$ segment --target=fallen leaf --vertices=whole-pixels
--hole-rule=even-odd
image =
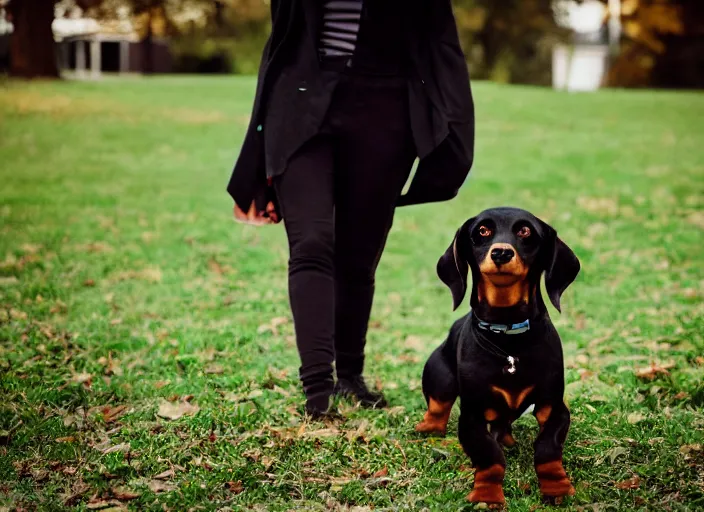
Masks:
[[[49,471],[42,469],[33,469],[31,472],[32,477],[37,483],[42,482],[48,479],[49,477]]]
[[[411,335],[407,336],[404,343],[405,347],[411,349],[415,351],[420,351],[424,348],[424,344],[422,339],[417,336]]]
[[[76,438],[73,436],[66,436],[68,437],[63,437],[57,438],[54,440],[58,443],[70,443],[76,441]]]
[[[124,415],[128,411],[128,406],[124,405],[122,405],[115,407],[107,406],[102,409],[102,413],[103,419],[106,423],[110,423],[115,421]]]
[[[90,510],[96,510],[105,508],[110,506],[110,503],[106,500],[95,500],[91,499],[86,505],[86,508]]]
[[[615,484],[616,488],[624,490],[636,489],[640,487],[641,478],[636,475],[631,478]]]
[[[43,247],[41,244],[27,243],[23,243],[20,247],[21,251],[23,252],[31,254],[35,254],[39,252],[42,248]]]
[[[188,416],[196,414],[200,410],[199,406],[185,401],[174,403],[163,400],[159,406],[157,414],[160,417],[171,420],[175,420],[180,418],[183,416]]]
[[[120,376],[123,375],[123,370],[119,365],[120,361],[117,359],[113,359],[112,353],[108,353],[108,357],[102,357],[98,360],[99,364],[104,365],[104,374],[109,376],[114,375]]]
[[[212,364],[207,365],[204,370],[206,374],[222,374],[226,371],[223,365],[216,363],[210,363]]]
[[[628,453],[627,449],[623,447],[616,447],[609,449],[605,454],[605,456],[609,458],[611,463],[612,465],[618,456],[623,455]]]
[[[129,510],[119,501],[113,499],[109,500],[94,498],[89,501],[85,506],[90,510],[99,510],[102,512],[123,512]]]
[[[71,494],[67,495],[64,500],[64,506],[72,506],[76,504],[80,499],[91,487],[80,480],[74,484],[71,491]]]
[[[169,469],[155,476],[154,475],[154,479],[167,479],[171,478],[175,476],[175,473],[173,469]]]
[[[230,481],[226,483],[226,487],[227,487],[229,491],[235,494],[239,494],[244,491],[244,488],[242,483],[239,479],[238,481]]]
[[[278,327],[285,324],[289,321],[287,317],[275,317],[270,320],[268,324],[264,324],[260,326],[257,330],[257,334],[262,334],[268,331],[272,332],[273,336],[278,336],[279,332]]]
[[[112,453],[121,452],[126,453],[130,451],[130,445],[127,443],[119,443],[121,444],[114,445],[101,450],[100,451],[104,454],[108,454]]]
[[[674,396],[674,399],[679,400],[681,400],[688,397],[689,396],[687,392],[681,391]]]
[[[525,495],[530,494],[531,490],[530,482],[522,480],[517,480],[518,487]]]
[[[378,478],[388,476],[388,468],[386,465],[385,467],[378,471],[373,474],[373,478]]]
[[[28,318],[28,314],[26,312],[12,308],[10,310],[10,318],[18,320],[24,320]]]
[[[635,424],[639,422],[645,420],[646,416],[640,413],[636,412],[632,413],[627,416],[627,421],[631,424]]]
[[[174,483],[157,480],[151,480],[147,485],[150,490],[155,493],[168,492],[175,490],[177,487]]]
[[[261,457],[261,451],[255,448],[254,449],[250,449],[243,452],[242,454],[244,457],[249,459],[255,462],[259,461]]]
[[[141,493],[127,490],[122,488],[113,488],[111,491],[113,496],[118,500],[124,501],[128,501],[139,498],[141,495]]]
[[[90,388],[92,381],[92,374],[83,372],[78,374],[73,375],[71,381],[76,384],[82,384],[85,388]]]
[[[649,367],[641,368],[637,368],[635,371],[635,375],[640,378],[651,380],[655,379],[659,375],[670,375],[668,369],[672,368],[676,365],[673,363],[668,363],[660,364],[653,362]]]
[[[226,273],[227,272],[224,266],[219,263],[214,257],[211,257],[208,262],[208,266],[211,271],[217,274],[221,275]]]
[[[246,397],[246,399],[250,400],[256,398],[257,398],[263,395],[263,391],[260,389],[253,389]]]
[[[702,445],[700,444],[690,444],[688,445],[684,445],[680,447],[679,452],[682,454],[688,454],[692,452],[698,452],[702,451]]]

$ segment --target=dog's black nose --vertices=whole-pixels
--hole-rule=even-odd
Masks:
[[[507,248],[494,248],[491,252],[491,258],[495,263],[498,266],[508,263],[514,257],[515,253],[513,249]]]

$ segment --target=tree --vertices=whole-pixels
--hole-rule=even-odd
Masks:
[[[606,80],[607,85],[631,87],[653,86],[658,87],[704,87],[704,4],[700,0],[623,0],[620,13],[623,32],[620,52],[613,60]]]
[[[551,52],[552,45],[566,36],[566,31],[557,25],[554,12],[555,4],[554,0],[454,0],[456,18],[460,35],[474,78],[486,78],[501,82],[545,84],[550,84]]]
[[[28,78],[44,77],[56,79],[59,75],[56,59],[55,46],[52,29],[55,0],[11,0],[6,9],[14,28],[10,44],[10,75]]]
[[[14,30],[11,37],[10,50],[10,75],[23,78],[59,78],[59,73],[56,56],[56,46],[53,34],[52,25],[55,15],[55,5],[57,0],[9,0],[6,9],[9,21],[13,24]],[[101,0],[75,0],[77,5],[85,9],[92,7],[98,4]]]

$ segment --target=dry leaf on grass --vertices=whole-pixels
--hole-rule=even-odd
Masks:
[[[238,480],[239,481],[230,481],[226,483],[226,486],[229,491],[235,494],[239,494],[244,491],[244,488],[242,482]]]
[[[607,451],[604,455],[609,458],[611,464],[613,464],[616,458],[622,455],[628,454],[628,450],[626,448],[622,447],[615,447],[608,450]]]
[[[624,490],[636,489],[640,487],[641,480],[639,476],[636,475],[631,478],[615,484],[616,488]]]
[[[410,335],[405,338],[404,344],[406,348],[416,351],[420,351],[423,350],[425,345],[420,337],[412,335]]]
[[[141,496],[141,492],[136,492],[121,488],[113,488],[111,491],[114,498],[118,500],[124,501],[128,501],[136,499]]]
[[[200,409],[198,405],[183,401],[174,403],[163,400],[160,404],[157,414],[160,417],[171,420],[175,420],[185,416],[195,415]]]
[[[89,373],[82,373],[74,374],[71,379],[71,382],[78,384],[82,384],[85,388],[90,388],[92,381],[93,376]]]
[[[103,419],[105,423],[110,423],[115,421],[124,415],[128,410],[128,406],[124,405],[121,405],[116,407],[106,406],[101,410]]]
[[[65,494],[64,503],[65,506],[72,506],[76,504],[81,498],[90,488],[90,486],[79,480],[72,487],[70,494],[66,495]]]
[[[386,465],[385,467],[378,471],[373,474],[373,478],[379,478],[383,477],[388,476],[388,468]]]
[[[159,480],[150,480],[147,485],[150,490],[155,493],[168,492],[175,490],[178,487],[172,483]]]
[[[116,445],[107,447],[107,448],[100,450],[103,454],[108,454],[112,453],[121,452],[126,453],[130,451],[130,445],[127,443],[121,443]]]
[[[171,478],[175,476],[175,473],[173,469],[169,469],[155,476],[154,475],[154,479],[160,479],[162,480]]]
[[[635,424],[646,419],[646,416],[640,413],[636,412],[632,413],[630,413],[627,417],[627,422],[631,424]]]
[[[115,500],[92,499],[86,504],[86,508],[90,510],[99,510],[102,512],[112,512],[125,511],[129,510],[119,501]]]
[[[119,364],[120,363],[119,359],[113,359],[112,353],[108,353],[108,357],[103,356],[98,359],[98,363],[104,366],[104,374],[108,376],[114,375],[119,376],[123,375],[123,371]]]
[[[692,453],[697,453],[702,451],[702,444],[690,444],[688,445],[684,445],[680,447],[679,452],[684,455],[685,460],[689,460],[693,457]]]
[[[278,327],[285,324],[289,321],[287,317],[275,317],[270,320],[268,324],[264,324],[260,326],[257,330],[257,334],[262,334],[266,332],[271,332],[274,336],[278,336],[279,332]]]
[[[218,363],[211,363],[205,367],[204,372],[207,374],[214,374],[212,375],[222,374],[226,371],[225,370],[224,366]]]
[[[640,378],[651,380],[655,379],[659,375],[669,375],[669,369],[674,367],[676,365],[672,362],[666,363],[657,363],[653,362],[649,367],[635,369],[635,375]]]

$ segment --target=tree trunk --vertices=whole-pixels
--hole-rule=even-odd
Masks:
[[[143,74],[148,75],[152,74],[154,69],[153,54],[154,49],[153,40],[153,32],[152,28],[153,18],[153,14],[152,9],[148,9],[148,17],[146,34],[141,43],[142,47],[142,58],[143,68],[142,70]]]
[[[53,35],[52,24],[54,17],[54,0],[12,0],[9,6],[9,10],[14,28],[11,38],[10,47],[10,75],[26,78],[59,78],[59,73],[56,58],[56,47]]]

